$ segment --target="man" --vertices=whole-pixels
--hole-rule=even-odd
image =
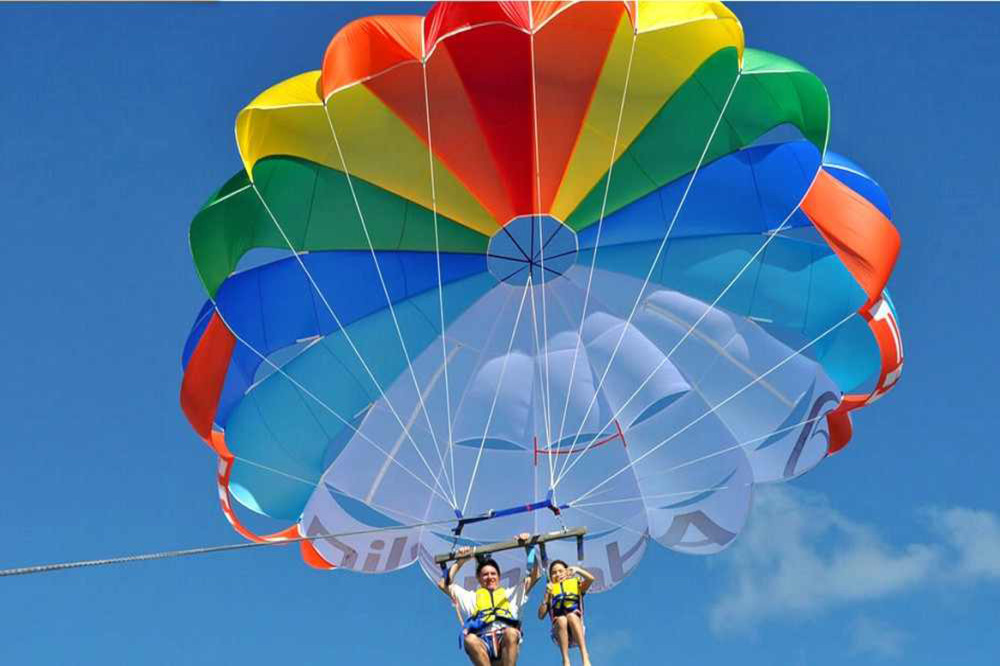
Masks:
[[[471,549],[467,547],[458,550],[459,557],[450,568],[447,577],[438,582],[439,589],[452,598],[464,621],[463,638],[465,651],[474,666],[490,666],[491,662],[498,662],[503,666],[516,666],[521,638],[519,612],[529,593],[540,578],[537,564],[515,587],[505,588],[500,585],[500,568],[494,559],[480,560],[475,574],[480,586],[476,591],[467,590],[454,582],[447,586],[446,581],[453,581],[462,567],[471,557]],[[531,537],[527,532],[514,537],[520,544],[525,542]]]

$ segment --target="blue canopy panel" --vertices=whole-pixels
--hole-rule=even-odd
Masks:
[[[294,256],[237,273],[226,280],[218,291],[215,306],[229,327],[254,349],[238,344],[234,350],[216,414],[216,422],[225,428],[229,413],[255,379],[262,360],[255,351],[267,356],[305,340],[340,330],[322,298],[327,302],[342,324],[346,326],[386,307],[386,297],[370,252],[364,251],[332,251],[303,254],[299,257],[315,282],[315,288]],[[392,304],[432,289],[436,298],[438,283],[437,261],[435,253],[393,251],[375,252]],[[441,253],[441,283],[447,285],[486,271],[486,258],[482,255],[458,253]],[[210,300],[203,307],[188,337],[183,358],[185,367],[209,318],[213,306]],[[433,321],[438,323],[440,316],[435,305]],[[444,298],[445,309],[452,307]]]
[[[214,306],[211,300],[207,300],[204,304],[196,317],[185,343],[182,355],[182,367],[186,368],[189,361],[209,322],[214,311]]]
[[[861,307],[868,297],[829,247],[793,238],[775,237],[760,251],[768,237],[754,234],[679,238],[668,243],[650,277],[651,286],[669,288],[711,305],[718,298],[717,308],[754,321],[774,337],[793,349],[799,349]],[[849,392],[868,380],[880,367],[879,353],[865,321],[857,316],[822,338],[802,353],[819,362],[842,391]],[[598,249],[595,269],[644,279],[659,247],[659,241],[642,242]],[[630,308],[639,294],[620,295],[618,302]],[[589,266],[594,250],[582,251],[579,264]]]
[[[653,240],[662,241],[678,208],[680,212],[670,234],[670,239],[710,235],[764,233],[785,224],[786,229],[811,226],[810,220],[796,210],[821,166],[819,151],[808,141],[793,141],[779,144],[752,147],[728,155],[700,169],[694,182],[681,204],[690,179],[689,174],[639,199],[605,218],[599,247]],[[594,224],[579,232],[580,250],[595,247],[599,225]]]
[[[681,205],[690,176],[682,177],[605,218],[595,268],[645,278],[679,206],[680,212],[649,281],[711,303],[721,296],[717,306],[755,321],[795,350],[805,345],[866,303],[864,292],[798,208],[819,168],[824,168],[889,216],[888,198],[880,186],[855,163],[830,151],[822,158],[813,144],[801,140],[751,147],[726,156],[702,168]],[[859,390],[879,371],[879,352],[865,320],[853,318],[809,347],[804,353],[820,362],[844,392]],[[579,234],[581,250],[576,263],[589,266],[594,254],[598,225],[592,225]],[[770,232],[784,225],[779,237],[764,245]],[[620,301],[633,304],[638,293]]]

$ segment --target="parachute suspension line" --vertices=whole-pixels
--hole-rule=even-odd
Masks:
[[[694,323],[690,325],[684,334],[672,347],[654,369],[650,371],[634,392],[619,408],[599,432],[602,432],[618,419],[620,415],[656,374],[662,366],[668,362],[676,351],[694,332],[700,324],[725,296],[770,244],[787,225],[801,204],[801,199],[799,204],[794,207],[775,230],[767,233],[767,238],[750,258],[745,263]],[[819,172],[819,168],[809,186],[804,192],[808,193]]]
[[[800,427],[805,426],[826,418],[826,413],[795,424],[771,431],[767,434],[750,439],[712,453],[692,459],[662,470],[653,471],[637,479],[637,481],[644,481],[653,477],[670,473],[705,461],[710,459],[770,438],[775,435],[794,430]],[[578,508],[582,506],[596,506],[637,501],[642,500],[643,496],[636,496],[628,498],[596,502],[589,502],[582,504],[570,503],[570,508]],[[719,490],[736,486],[719,486],[713,488],[691,491],[675,492],[658,495],[648,495],[647,498],[658,498],[700,493],[712,490]]]
[[[244,457],[236,455],[232,455],[233,459],[260,469],[309,486],[314,489],[322,482],[322,479],[311,481]],[[353,495],[329,485],[327,485],[326,490],[331,493],[339,495],[343,497],[365,503],[372,507],[380,510],[386,513],[392,513],[404,516],[408,519],[416,521],[425,520],[404,512],[394,509],[389,508]]]
[[[631,503],[642,502],[646,499],[662,499],[693,496],[703,493],[721,490],[737,488],[744,488],[753,485],[753,481],[741,484],[712,486],[714,487],[683,491],[678,491],[667,493],[654,494],[645,496],[636,496],[611,500],[592,502],[586,502],[578,504],[571,504],[570,508],[577,510],[583,510],[582,507],[593,507],[627,503]]]
[[[447,347],[446,343],[443,298],[443,288],[440,253],[438,213],[436,195],[436,178],[433,153],[432,131],[430,117],[430,112],[426,56],[421,59],[425,111],[432,210],[435,245],[435,251],[438,286],[438,293],[442,355],[444,366],[445,392],[447,435],[447,448],[450,460],[452,497],[454,506],[457,506],[455,465],[454,460],[454,444],[452,422]]]
[[[535,355],[536,359],[540,355],[540,350],[538,340],[539,335],[535,305],[534,293],[532,291],[531,303],[532,325],[532,336],[534,344]],[[547,417],[548,414],[545,408],[545,396],[543,389],[542,396],[542,406],[545,429],[546,429],[546,444],[545,449],[550,448],[549,439],[551,435],[550,425]],[[547,464],[549,472],[549,487],[551,491],[554,484],[554,467],[550,456],[545,456],[547,459]],[[533,377],[536,371],[539,377],[539,385],[542,385],[544,390],[544,378],[542,369],[534,362]],[[537,451],[537,443],[535,446]]]
[[[626,335],[647,287],[686,201],[723,119],[742,74],[738,71],[703,149],[651,264],[619,337],[595,390],[593,396],[572,442],[571,447],[576,445],[587,418],[591,412]],[[556,481],[557,485],[575,463],[575,461],[581,459],[592,447],[593,441],[570,463],[567,459],[565,470]]]
[[[528,11],[532,94],[532,114],[535,181],[534,186],[536,203],[533,226],[537,226],[539,247],[538,254],[540,260],[541,278],[539,289],[541,293],[542,315],[542,328],[544,355],[544,367],[545,373],[543,391],[543,406],[546,444],[546,449],[550,446],[552,439],[551,410],[551,388],[549,363],[545,267],[545,242],[540,216],[542,212],[541,191],[538,109],[537,94],[536,70],[535,33],[533,22],[533,12]],[[554,477],[550,460],[550,490],[554,485]],[[534,297],[532,297],[532,313],[534,319]],[[534,242],[534,234],[532,234],[532,245]]]
[[[570,504],[579,502],[621,474],[633,468],[645,458],[724,406],[750,388],[800,355],[807,349],[834,331],[858,314],[856,312],[851,312],[838,322],[833,325],[747,384],[669,436],[586,492],[574,499]]]
[[[467,509],[472,490],[482,456],[489,430],[502,387],[512,347],[516,338],[525,300],[532,287],[532,279],[530,273],[525,285],[512,329],[511,335],[503,361],[500,374],[488,417],[483,434],[463,504],[460,513],[456,510],[460,517]]]
[[[237,341],[243,345],[304,394],[313,400],[322,408],[381,453],[422,485],[446,502],[450,504],[450,500],[446,495],[447,491],[441,486],[425,459],[424,463],[435,482],[437,489],[431,486],[407,467],[400,462],[390,453],[386,451],[365,434],[337,412],[324,401],[291,376],[281,367],[277,365],[265,355],[244,339],[230,326],[213,300],[213,305],[217,314]]]
[[[289,537],[274,541],[258,542],[251,542],[165,551],[135,555],[100,559],[75,561],[34,566],[4,569],[0,570],[0,577],[54,572],[62,570],[155,560],[266,547],[282,546],[309,541],[365,535],[387,531],[419,528],[452,523],[452,519],[406,525],[377,528],[335,533],[326,533],[295,537]]]
[[[457,345],[432,375],[427,380],[421,394],[428,394],[433,391],[441,376],[446,362],[452,356],[458,353],[460,349]],[[364,501],[370,501],[382,483],[389,466],[388,460],[382,466],[372,482]],[[409,429],[417,419],[420,409],[419,404],[415,404],[405,427]],[[391,450],[391,454],[395,455],[402,445],[405,438],[402,434],[395,441]],[[435,477],[436,481],[443,475],[447,479],[447,471],[444,461],[439,457],[441,465]]]
[[[489,333],[483,340],[482,346],[477,351],[476,362],[470,367],[479,367],[496,334],[498,328],[501,321],[501,317],[494,317]],[[462,392],[457,406],[454,411],[454,418],[457,419],[465,404],[465,400],[468,394],[468,389]],[[497,312],[505,312],[512,300],[516,290],[510,290]]]
[[[579,352],[582,339],[582,330],[589,302],[593,275],[607,206],[613,169],[615,163],[621,128],[638,34],[634,27],[633,34],[616,124],[615,136],[614,136],[599,217],[595,245],[591,261],[575,346],[569,381],[567,387],[562,416],[556,441],[562,441]],[[569,456],[560,466],[560,471],[557,479],[561,477]]]
[[[433,442],[440,461],[444,467],[444,459],[427,409],[413,367],[412,361],[405,343],[397,317],[374,248],[360,203],[353,185],[353,179],[350,174],[330,113],[329,100],[325,100],[323,105],[324,112],[343,170],[371,255],[403,353],[407,363],[407,367]]]
[[[433,479],[435,477],[434,473],[426,459],[389,399],[383,388],[374,375],[338,316],[337,316],[332,307],[291,242],[286,233],[254,182],[252,183],[254,191],[284,240],[315,291],[322,301],[325,307],[343,334],[345,340],[349,345],[391,412],[403,430],[404,434],[413,446],[418,456],[424,464]],[[447,502],[451,503],[450,498],[444,498]],[[254,351],[263,358],[260,352]],[[447,491],[443,489],[447,496]]]
[[[640,538],[649,538],[648,533],[641,532],[624,524],[611,520],[606,517],[579,507],[574,506],[573,509],[582,513],[594,519],[599,520],[608,525],[628,532]]]
[[[765,250],[768,246],[788,224],[791,218],[799,207],[815,181],[822,167],[819,167],[813,177],[813,178],[799,202],[788,214],[774,231],[768,232],[767,237],[760,247],[747,261],[702,314],[688,329],[678,342],[668,352],[665,359],[669,359],[672,355],[694,331],[741,277]]]

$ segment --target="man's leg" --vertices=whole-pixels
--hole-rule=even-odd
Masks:
[[[466,634],[464,638],[464,645],[465,651],[474,666],[490,666],[490,660],[485,645],[481,639],[473,634]]]
[[[520,639],[521,635],[519,631],[510,627],[506,627],[503,633],[503,641],[501,657],[501,662],[502,666],[516,666],[519,651]]]
[[[581,655],[583,666],[590,666],[589,654],[586,646],[582,618],[578,613],[574,612],[566,615],[569,632],[570,631],[578,644]]]
[[[553,627],[561,653],[563,666],[570,666],[569,649],[568,621],[566,615],[555,617],[553,623]]]

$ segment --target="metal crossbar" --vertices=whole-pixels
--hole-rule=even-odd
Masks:
[[[462,556],[475,556],[527,547],[552,541],[573,538],[577,539],[578,545],[582,543],[583,539],[587,532],[586,527],[579,527],[570,529],[532,535],[529,539],[522,541],[513,540],[474,547]],[[451,552],[435,556],[435,563],[442,565],[460,558],[456,550]]]

